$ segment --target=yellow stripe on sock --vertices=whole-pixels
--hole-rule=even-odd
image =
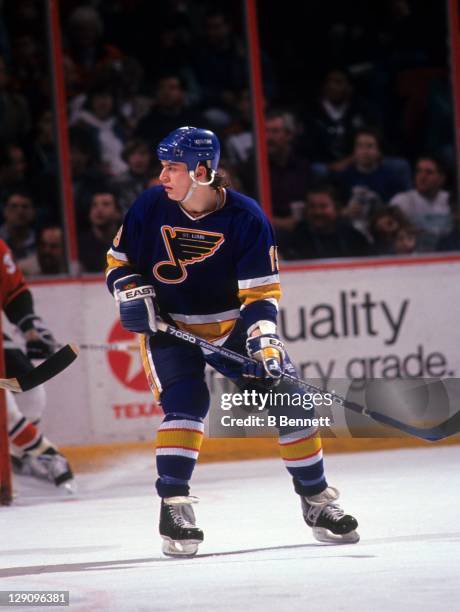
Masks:
[[[203,438],[203,434],[198,431],[193,431],[186,429],[170,429],[163,431],[161,429],[157,431],[156,444],[157,447],[181,447],[198,451],[200,450]]]
[[[287,444],[279,444],[280,454],[283,459],[298,459],[309,456],[320,450],[322,446],[319,434],[315,434],[314,437],[303,439]]]

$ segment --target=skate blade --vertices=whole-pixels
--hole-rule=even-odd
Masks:
[[[68,494],[69,495],[75,495],[77,492],[78,488],[76,482],[73,480],[69,480],[57,486],[58,490],[62,491]]]
[[[357,543],[360,539],[359,533],[354,530],[346,534],[334,534],[330,531],[324,528],[318,527],[312,527],[314,538],[320,542],[334,544],[352,544]]]
[[[163,554],[167,556],[178,557],[191,557],[197,554],[199,544],[202,542],[198,540],[173,540],[167,537],[162,536],[163,540],[162,549]]]

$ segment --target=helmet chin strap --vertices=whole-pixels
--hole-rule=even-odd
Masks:
[[[214,180],[216,172],[213,170],[210,171],[212,177],[207,181],[198,181],[195,176],[195,171],[189,170],[189,175],[192,180],[192,184],[191,184],[189,189],[185,196],[181,201],[182,204],[188,201],[195,191],[198,186],[207,186],[211,184]]]
[[[189,189],[184,197],[180,202],[183,204],[188,201],[193,194],[198,185],[196,181],[193,178]]]
[[[189,170],[189,175],[194,183],[201,186],[207,186],[211,184],[214,180],[216,172],[213,170],[210,171],[211,175],[211,178],[207,181],[198,181],[195,177],[195,173],[192,169],[190,172]]]

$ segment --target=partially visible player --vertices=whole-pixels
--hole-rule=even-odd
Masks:
[[[13,471],[51,481],[57,486],[65,485],[69,490],[73,479],[73,473],[66,458],[59,452],[55,445],[44,436],[38,426],[46,401],[46,394],[43,385],[16,395],[6,391],[8,434]],[[5,242],[0,239],[0,298],[2,307],[9,321],[21,331],[25,341],[25,352],[8,337],[4,334],[4,349],[6,377],[16,377],[27,373],[33,369],[31,359],[46,359],[53,353],[56,344],[52,335],[43,325],[40,318],[35,314],[32,295],[26,284],[22,273],[15,263]]]
[[[161,185],[149,189],[141,195],[129,210],[108,254],[108,286],[119,302],[121,323],[128,330],[143,334],[142,353],[148,380],[166,415],[157,433],[156,456],[158,476],[156,487],[161,498],[160,533],[164,541],[163,551],[170,555],[194,555],[204,534],[196,525],[192,505],[197,499],[189,495],[189,483],[199,452],[210,398],[204,375],[206,362],[243,389],[252,386],[267,392],[276,385],[279,392],[302,394],[302,389],[282,379],[283,370],[296,374],[277,332],[277,314],[280,288],[273,230],[257,202],[226,187],[218,171],[220,145],[214,133],[204,129],[185,127],[170,133],[158,146],[157,153],[162,164]],[[304,518],[318,540],[330,542],[354,543],[359,540],[356,520],[337,505],[338,491],[327,484],[323,466],[321,441],[316,428],[279,428],[280,452],[300,498]],[[156,330],[154,308],[164,321],[240,353],[246,352],[258,362],[257,367],[244,368]]]

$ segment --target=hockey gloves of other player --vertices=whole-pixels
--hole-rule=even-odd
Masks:
[[[283,343],[275,333],[266,333],[249,337],[246,342],[246,348],[249,356],[256,360],[258,364],[247,365],[243,374],[245,377],[258,378],[271,380],[276,383],[280,380],[283,374],[283,364],[285,357],[285,351]]]
[[[155,307],[155,293],[153,285],[147,285],[141,275],[134,274],[121,278],[114,282],[114,297],[119,304],[120,318],[121,324],[126,330],[137,333],[152,334],[157,331]]]
[[[17,324],[23,335],[26,342],[26,354],[29,359],[46,359],[54,353],[57,347],[56,341],[51,333],[43,324],[42,320],[37,315],[28,315],[21,320]]]

